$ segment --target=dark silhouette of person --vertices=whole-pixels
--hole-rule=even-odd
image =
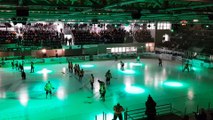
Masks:
[[[105,75],[106,79],[106,84],[109,85],[110,85],[110,81],[112,77],[112,75],[110,71],[111,70],[108,70]]]
[[[33,73],[34,71],[34,64],[35,63],[31,62],[31,72],[29,73]]]
[[[181,119],[184,120],[189,120],[189,116],[187,115],[183,115],[185,116]]]
[[[94,87],[94,76],[95,75],[91,74],[90,83],[92,91]]]
[[[213,120],[213,112],[210,113],[211,119],[209,120]]]
[[[162,67],[162,59],[161,58],[157,59],[159,60],[159,66]]]
[[[150,95],[149,95],[147,100],[145,104],[146,105],[146,109],[145,113],[147,116],[147,120],[155,120],[156,118],[156,103]]]
[[[186,70],[189,72],[189,63],[187,62],[184,67],[183,72]]]
[[[200,109],[199,113],[195,113],[195,116],[196,120],[207,120],[207,114],[206,114],[204,109],[202,109],[204,108]]]
[[[22,80],[25,80],[26,78],[26,74],[23,70],[21,73]]]
[[[105,97],[106,91],[105,83],[102,81],[98,80],[100,87],[99,89],[100,97],[102,100],[103,101],[105,101]]]
[[[115,119],[119,118],[119,120],[123,120],[122,111],[123,113],[124,109],[119,103],[116,103],[118,104],[113,107],[114,111],[114,115],[113,120],[117,120]]]

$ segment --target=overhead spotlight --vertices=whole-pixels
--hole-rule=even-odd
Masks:
[[[199,22],[199,20],[197,19],[193,19],[193,22]]]
[[[152,27],[150,26],[152,25],[148,24],[148,28]]]

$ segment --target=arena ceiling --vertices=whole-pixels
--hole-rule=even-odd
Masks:
[[[77,22],[89,22],[93,21],[97,22],[97,20],[100,22],[120,22],[145,21],[149,22],[158,21],[164,21],[179,22],[182,20],[186,20],[190,22],[195,19],[197,19],[202,23],[213,23],[211,19],[213,15],[213,0],[0,0],[0,20],[6,22],[4,21],[9,21],[13,18],[20,18],[16,16],[16,9],[22,8],[29,9],[29,16],[24,17],[29,21],[59,21],[72,22],[70,21]],[[136,20],[132,18],[132,14],[136,19]]]

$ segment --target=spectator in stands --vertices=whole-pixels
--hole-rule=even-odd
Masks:
[[[204,109],[202,109],[204,108],[200,109],[199,113],[195,113],[195,116],[196,120],[207,120],[207,114],[206,114]]]
[[[156,103],[150,95],[149,95],[147,100],[145,104],[146,105],[146,109],[145,113],[147,116],[147,120],[155,120],[156,118]]]
[[[123,113],[124,109],[119,103],[116,103],[118,104],[113,107],[114,111],[114,115],[113,120],[117,120],[115,119],[119,118],[119,120],[123,120],[122,111]]]

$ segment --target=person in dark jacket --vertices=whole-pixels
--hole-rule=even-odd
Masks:
[[[150,95],[149,95],[147,100],[145,104],[146,105],[146,109],[145,113],[147,116],[147,120],[155,120],[156,118],[156,103]]]

